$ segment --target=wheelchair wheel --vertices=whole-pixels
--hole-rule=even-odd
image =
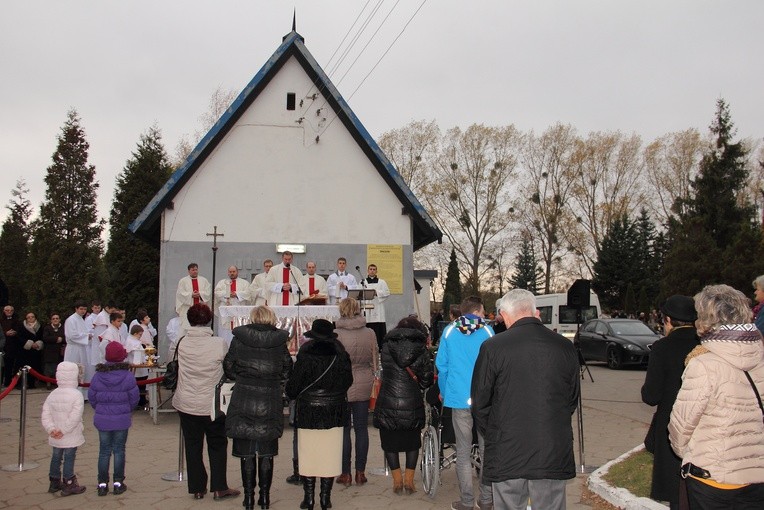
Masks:
[[[422,438],[422,450],[420,464],[422,478],[423,490],[430,498],[434,498],[440,484],[440,460],[438,435],[436,427],[430,426],[424,430]]]

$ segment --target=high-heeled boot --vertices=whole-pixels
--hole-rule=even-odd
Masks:
[[[302,477],[304,492],[304,500],[300,506],[303,508],[303,503],[305,509],[310,510],[314,510],[314,503],[315,489],[316,477],[308,477],[304,476]]]
[[[254,496],[256,481],[256,467],[254,457],[245,457],[240,459],[241,465],[242,482],[244,497],[242,505],[244,506],[245,510],[254,510]]]
[[[334,477],[321,477],[320,486],[320,492],[319,499],[321,510],[326,510],[331,508],[331,493],[334,482]]]
[[[261,509],[269,509],[270,501],[270,495],[269,493],[272,481],[273,473],[273,457],[261,457],[258,457],[259,485],[259,496],[258,503]]]

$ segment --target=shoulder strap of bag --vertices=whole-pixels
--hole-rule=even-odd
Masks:
[[[757,400],[760,408],[762,412],[763,420],[764,422],[764,405],[762,401],[761,397],[757,389],[753,380],[748,371],[744,371],[745,374],[753,390]]]
[[[336,354],[332,360],[330,364],[318,378],[317,378],[307,386],[297,395],[296,399],[299,399],[302,394],[317,383],[320,379],[324,377],[329,370],[330,370],[337,358]]]
[[[177,361],[178,355],[179,346],[185,335],[183,335],[178,341],[176,344],[176,347],[173,358],[173,361]]]
[[[419,383],[419,379],[410,367],[407,366],[405,369],[407,372],[411,377],[417,384]]]

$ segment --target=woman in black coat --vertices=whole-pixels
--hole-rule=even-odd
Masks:
[[[673,405],[682,384],[682,376],[685,366],[685,358],[700,342],[693,322],[697,319],[693,298],[676,295],[667,299],[661,310],[664,317],[664,331],[668,335],[653,343],[644,384],[641,390],[642,398],[646,404],[657,407],[645,442],[646,448],[654,454],[651,491],[650,496],[653,500],[668,501],[672,510],[679,508],[680,493],[679,488],[681,459],[675,455],[670,444],[667,430]]]
[[[295,425],[298,431],[298,450],[299,472],[303,478],[304,498],[302,508],[313,509],[316,477],[320,477],[320,505],[322,510],[331,507],[330,497],[335,476],[341,473],[343,430],[349,418],[347,400],[347,391],[353,381],[350,357],[338,340],[332,323],[318,318],[313,323],[310,331],[305,333],[305,337],[310,338],[299,350],[293,373],[286,385],[287,396],[296,402],[296,412]]]
[[[263,509],[269,508],[274,456],[278,454],[278,440],[283,432],[283,404],[282,399],[283,387],[292,370],[292,360],[287,348],[288,333],[275,327],[277,319],[272,310],[266,306],[258,306],[251,311],[252,323],[233,329],[233,340],[223,363],[223,367],[227,378],[235,380],[231,400],[226,415],[226,435],[233,439],[232,454],[241,459],[241,469],[244,492],[243,506],[247,509],[253,509],[256,472],[260,471],[260,492],[257,504]],[[255,467],[255,456],[258,461]]]
[[[425,325],[412,316],[401,320],[396,327],[386,335],[381,354],[382,374],[382,382],[374,413],[374,426],[380,429],[381,445],[393,478],[393,489],[396,494],[401,494],[405,488],[407,495],[415,492],[414,477],[421,441],[421,430],[425,424],[425,413],[422,391],[432,385],[434,376],[432,359],[427,348],[428,331]],[[406,452],[406,465],[405,478],[401,475],[399,452]]]

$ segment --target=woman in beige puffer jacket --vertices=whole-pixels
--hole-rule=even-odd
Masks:
[[[761,334],[751,321],[750,301],[742,293],[726,285],[706,286],[694,299],[699,318],[695,324],[702,343],[688,357],[682,385],[673,408],[668,429],[672,448],[682,458],[683,472],[687,472],[686,484],[690,506],[693,510],[709,508],[760,508],[764,499],[764,416],[746,373],[750,375],[760,396],[764,388],[764,345]]]

